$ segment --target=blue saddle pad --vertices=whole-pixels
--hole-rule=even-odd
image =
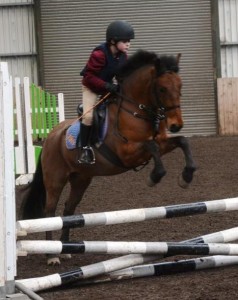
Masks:
[[[79,145],[77,144],[78,136],[80,135],[80,131],[81,121],[80,123],[77,119],[67,130],[66,133],[66,147],[68,150],[72,150],[78,147]],[[102,125],[100,126],[98,134],[98,141],[101,142],[103,141],[106,135],[108,127],[108,111],[106,110],[105,120],[104,121]]]
[[[77,119],[67,130],[66,135],[66,145],[67,149],[72,150],[76,148],[77,146],[77,139],[80,132],[80,123]]]

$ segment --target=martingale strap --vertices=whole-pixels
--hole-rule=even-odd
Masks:
[[[115,165],[121,168],[129,170],[130,168],[124,166],[124,165],[118,156],[104,143],[102,143],[97,149],[101,155],[105,158],[110,162]]]
[[[103,143],[99,145],[101,146],[96,146],[96,148],[102,156],[108,160],[108,161],[117,166],[124,169],[129,170],[133,170],[136,172],[137,172],[143,169],[149,162],[149,161],[144,162],[144,163],[137,167],[125,167],[124,165],[118,156],[104,143]]]

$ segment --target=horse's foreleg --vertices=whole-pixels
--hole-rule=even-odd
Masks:
[[[161,155],[165,154],[165,153],[169,152],[178,147],[183,151],[185,159],[185,166],[181,175],[179,178],[178,183],[182,188],[187,188],[190,183],[192,182],[193,178],[193,174],[196,169],[196,166],[194,161],[193,158],[190,146],[187,138],[183,136],[179,136],[175,137],[172,137],[166,140],[164,147],[161,147],[162,151]]]
[[[179,137],[174,138],[177,139],[178,145],[182,150],[184,154],[185,158],[185,164],[186,162],[184,169],[182,173],[182,176],[180,176],[178,181],[179,185],[183,188],[187,188],[190,183],[191,183],[193,179],[193,174],[195,170],[196,172],[196,166],[194,161],[193,158],[190,146],[188,140],[188,139],[183,136],[179,136]]]
[[[159,145],[153,140],[152,140],[145,143],[146,150],[151,154],[154,161],[154,167],[148,179],[147,184],[147,185],[151,187],[158,183],[159,183],[162,178],[162,177],[166,175],[166,172],[164,168],[163,164],[161,160],[160,155]]]

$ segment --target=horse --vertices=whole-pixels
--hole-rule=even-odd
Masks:
[[[73,215],[91,181],[94,176],[107,176],[114,175],[142,167],[152,159],[155,165],[148,179],[148,185],[152,186],[160,182],[166,171],[161,160],[161,156],[179,147],[183,151],[185,159],[185,166],[180,176],[179,185],[185,189],[193,179],[193,173],[196,169],[187,137],[174,135],[169,136],[168,132],[175,133],[179,132],[183,126],[183,119],[180,104],[182,82],[179,72],[179,64],[181,53],[176,56],[168,55],[159,56],[153,52],[140,50],[130,57],[126,63],[119,70],[117,76],[120,87],[119,92],[115,95],[110,95],[106,102],[108,124],[105,136],[101,143],[93,143],[93,148],[96,160],[94,164],[87,165],[78,163],[77,159],[80,149],[67,150],[66,145],[66,131],[75,120],[65,120],[55,127],[49,134],[44,142],[41,154],[33,180],[29,185],[28,197],[24,200],[22,205],[23,219],[27,219],[47,217],[54,217],[59,199],[64,186],[69,182],[70,186],[69,196],[65,203],[64,216]],[[67,228],[62,230],[60,241],[69,241],[70,230]],[[59,257],[48,257],[48,264],[60,264]],[[46,232],[46,240],[52,240],[52,232]]]

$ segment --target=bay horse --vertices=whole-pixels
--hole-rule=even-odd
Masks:
[[[70,185],[70,193],[65,205],[63,215],[68,216],[74,214],[76,208],[94,176],[108,176],[122,173],[139,167],[153,159],[154,167],[148,179],[148,185],[152,186],[159,182],[166,173],[160,157],[178,147],[182,149],[185,159],[185,165],[179,183],[182,187],[186,187],[193,179],[193,173],[196,169],[188,141],[184,136],[169,136],[167,132],[177,133],[183,126],[183,121],[180,104],[182,83],[179,73],[179,67],[180,53],[176,56],[159,56],[152,52],[140,50],[130,57],[127,62],[118,72],[118,79],[121,91],[115,96],[111,95],[107,101],[108,117],[108,128],[101,147],[93,144],[96,160],[95,164],[90,165],[78,164],[77,159],[80,149],[68,150],[66,146],[66,131],[74,120],[66,120],[62,122],[53,129],[45,140],[40,159],[33,180],[29,185],[29,193],[22,205],[23,219],[53,217],[62,191],[68,181]],[[69,242],[69,229],[62,229],[61,241]],[[49,264],[59,263],[59,259],[51,257],[48,261]],[[52,232],[46,232],[46,240],[52,240]]]

